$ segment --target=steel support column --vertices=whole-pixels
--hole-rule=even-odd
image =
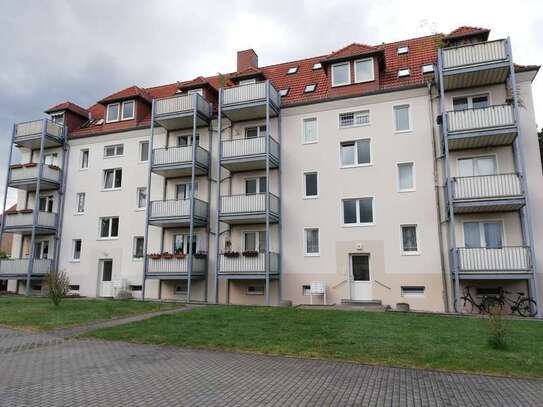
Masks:
[[[270,127],[270,83],[268,79],[266,82],[266,116],[265,118],[266,122],[265,145],[266,167],[266,175],[265,212],[265,231],[266,235],[265,260],[265,301],[266,305],[270,305],[270,160]]]
[[[282,275],[283,269],[282,265],[283,263],[283,253],[282,230],[282,208],[283,204],[282,195],[282,172],[281,168],[282,160],[281,162],[282,153],[281,155],[282,141],[282,130],[281,109],[278,114],[278,140],[279,146],[278,159],[279,163],[278,168],[278,189],[279,193],[278,226],[279,251],[278,268],[279,268],[278,273],[279,278],[278,281],[278,304],[281,304],[282,300],[283,286],[282,288],[283,282]],[[281,98],[279,95],[279,105],[281,105]]]
[[[62,159],[61,176],[61,183],[59,191],[59,200],[57,222],[55,240],[55,247],[53,263],[53,269],[58,270],[59,266],[61,243],[62,232],[65,201],[66,186],[69,161],[68,129],[64,126],[63,131]]]
[[[222,136],[222,101],[223,89],[220,87],[218,97],[218,113],[217,122],[218,144],[218,154],[216,180],[217,178],[217,203],[215,229],[215,265],[214,288],[215,303],[219,303],[219,283],[220,261],[220,223],[221,185],[221,176]]]
[[[192,152],[191,175],[190,207],[189,243],[188,251],[187,290],[187,302],[190,302],[191,298],[191,283],[193,260],[193,246],[192,248],[194,229],[194,210],[195,204],[194,200],[195,170],[196,148],[197,115],[198,93],[193,93],[193,115],[192,138]]]
[[[2,211],[2,221],[0,224],[0,243],[2,240],[4,235],[6,216],[6,207],[8,190],[8,186],[11,173],[12,157],[13,148],[16,132],[16,124],[13,125],[12,135],[9,148],[8,165],[6,176],[6,180],[5,184]],[[7,254],[11,256],[11,253],[7,253]],[[21,246],[22,248],[22,241]]]

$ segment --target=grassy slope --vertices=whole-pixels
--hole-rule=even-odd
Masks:
[[[400,366],[432,368],[457,371],[480,372],[526,377],[543,377],[543,323],[528,321],[510,321],[511,340],[509,349],[505,351],[492,350],[487,344],[487,328],[484,321],[478,319],[409,314],[361,312],[357,311],[314,310],[238,307],[202,307],[187,313],[162,316],[145,321],[94,332],[88,335],[99,338],[223,350],[247,351],[279,355],[326,358]]]
[[[9,326],[43,330],[65,327],[136,314],[173,308],[174,304],[160,304],[149,302],[139,302],[127,300],[107,300],[67,299],[63,300],[57,309],[47,298],[28,298],[9,296],[2,296],[0,300],[0,324]]]

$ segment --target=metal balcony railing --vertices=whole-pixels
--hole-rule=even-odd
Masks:
[[[495,41],[491,41],[445,48],[443,50],[443,65],[444,69],[458,68],[463,67],[485,64],[502,61],[507,59],[506,40],[497,40]]]
[[[58,139],[59,143],[63,140],[64,134],[64,128],[63,126],[46,119],[32,121],[16,124],[15,129],[15,143],[19,142],[26,141],[30,139],[38,138],[41,136],[44,124],[46,127],[46,135],[53,138]]]
[[[157,166],[192,165],[192,146],[178,146],[180,147],[158,148],[153,149],[152,160],[152,165]],[[203,166],[207,168],[209,164],[209,152],[201,147],[196,145],[196,155],[195,160],[196,164]]]
[[[460,110],[447,112],[448,132],[468,131],[515,126],[515,121],[512,105],[495,105],[482,108]]]
[[[169,259],[165,258],[155,259],[148,257],[148,273],[188,273],[188,257],[187,255],[184,259],[173,258]],[[192,274],[202,274],[206,272],[206,258],[197,258],[193,256],[192,267]]]
[[[260,137],[225,140],[222,141],[222,159],[228,159],[241,158],[266,154],[266,142],[265,137],[260,136]],[[279,143],[274,139],[270,137],[269,144],[269,154],[272,156],[277,158],[279,154]]]
[[[33,223],[34,215],[33,210],[29,209],[30,210],[23,210],[13,214],[7,212],[5,218],[5,229],[14,228],[31,228]],[[38,227],[55,228],[57,220],[57,215],[56,213],[40,211],[38,214],[37,225]]]
[[[527,272],[532,270],[530,252],[530,248],[525,246],[511,246],[491,249],[487,248],[457,248],[458,263],[460,272]]]
[[[260,194],[238,195],[233,195],[221,196],[220,211],[221,215],[238,214],[243,214],[262,213],[266,211],[266,193],[258,193]],[[270,193],[270,213],[278,214],[279,209],[279,198],[275,195]]]
[[[151,201],[150,206],[150,213],[149,215],[151,219],[162,218],[186,218],[190,217],[190,199],[186,199],[184,200],[165,200]],[[194,207],[194,217],[207,218],[207,202],[195,198]]]
[[[30,259],[27,258],[23,259],[0,259],[0,279],[3,274],[12,274],[10,275],[20,274],[22,275],[27,273],[29,265]],[[48,273],[52,270],[53,264],[53,259],[34,259],[33,266],[32,274],[44,274]]]
[[[500,174],[480,176],[458,177],[453,178],[453,197],[455,200],[476,199],[485,199],[513,197],[522,195],[522,189],[520,177],[517,173],[510,173],[506,174]]]
[[[156,117],[163,116],[167,116],[179,114],[188,114],[193,112],[195,100],[193,93],[188,95],[179,95],[161,99],[157,99],[155,102],[155,113]],[[207,117],[211,117],[211,105],[201,95],[197,94],[196,99],[196,106],[197,112]]]
[[[39,171],[39,165],[34,165],[30,166],[26,165],[18,166],[19,165],[12,166],[10,176],[9,182],[18,182],[37,178]],[[54,166],[44,165],[43,170],[43,175],[42,179],[52,182],[56,183],[60,183],[60,169]]]
[[[258,82],[258,83],[236,86],[237,87],[225,88],[223,91],[223,98],[222,102],[225,107],[231,105],[257,102],[258,101],[264,101],[266,98],[266,85],[269,85],[269,93],[271,102],[277,106],[280,106],[278,91],[272,86],[270,82]]]
[[[241,254],[237,257],[229,257],[222,254],[220,256],[220,273],[244,274],[255,273],[265,273],[265,253],[258,253],[258,255],[254,257],[246,257]],[[270,252],[270,274],[278,274],[279,257],[279,253]]]

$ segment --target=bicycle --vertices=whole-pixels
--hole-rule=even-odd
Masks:
[[[507,304],[509,306],[512,314],[516,312],[523,317],[534,317],[537,313],[537,302],[531,298],[526,296],[523,292],[518,292],[514,293],[500,289],[498,296],[487,297],[483,299],[485,309],[489,311],[497,307],[500,313]],[[506,297],[505,294],[516,294],[517,296],[516,300]]]
[[[483,314],[488,312],[488,309],[486,307],[488,303],[487,301],[487,297],[483,297],[482,302],[478,303],[471,294],[469,285],[464,288],[464,296],[460,297],[458,302],[455,302],[455,308],[456,312],[463,312],[467,313],[472,314],[475,309],[477,309],[479,313]],[[460,303],[462,303],[462,308],[459,308]]]

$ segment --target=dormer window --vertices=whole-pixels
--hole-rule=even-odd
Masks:
[[[407,54],[409,51],[409,47],[407,46],[402,46],[397,48],[397,54],[400,55]]]
[[[289,75],[297,73],[298,71],[299,66],[297,65],[293,67],[288,68],[287,75]]]
[[[410,69],[408,68],[403,68],[398,71],[398,77],[400,78],[410,76]]]
[[[50,119],[52,122],[60,125],[64,125],[64,113],[54,113],[56,114],[51,114]]]
[[[256,80],[257,79],[254,78],[250,79],[240,80],[238,84],[241,86],[242,85],[256,84]]]
[[[112,122],[119,121],[120,111],[120,104],[118,103],[112,103],[107,105],[107,110],[106,121],[107,123]]]
[[[189,95],[196,94],[200,94],[198,95],[203,96],[203,88],[198,88],[196,89],[192,89],[187,91],[187,94]]]
[[[354,62],[355,70],[355,82],[357,83],[373,81],[374,79],[374,69],[373,58],[365,58],[367,59],[358,60]]]
[[[321,69],[322,68],[322,64],[319,62],[315,63],[314,63],[312,67],[313,70]]]
[[[344,63],[339,63],[332,65],[332,86],[340,86],[347,85],[351,83],[350,78],[350,62],[342,62]]]
[[[310,93],[315,91],[317,85],[315,84],[309,84],[305,86],[304,93]]]
[[[131,101],[124,101],[122,104],[122,116],[121,120],[127,120],[134,119],[135,108],[135,104],[134,100],[129,100]]]
[[[434,68],[433,64],[427,64],[422,66],[422,73],[425,74],[434,72]]]
[[[285,88],[287,89],[281,89],[279,92],[280,96],[283,97],[287,96],[289,91],[289,88]]]

